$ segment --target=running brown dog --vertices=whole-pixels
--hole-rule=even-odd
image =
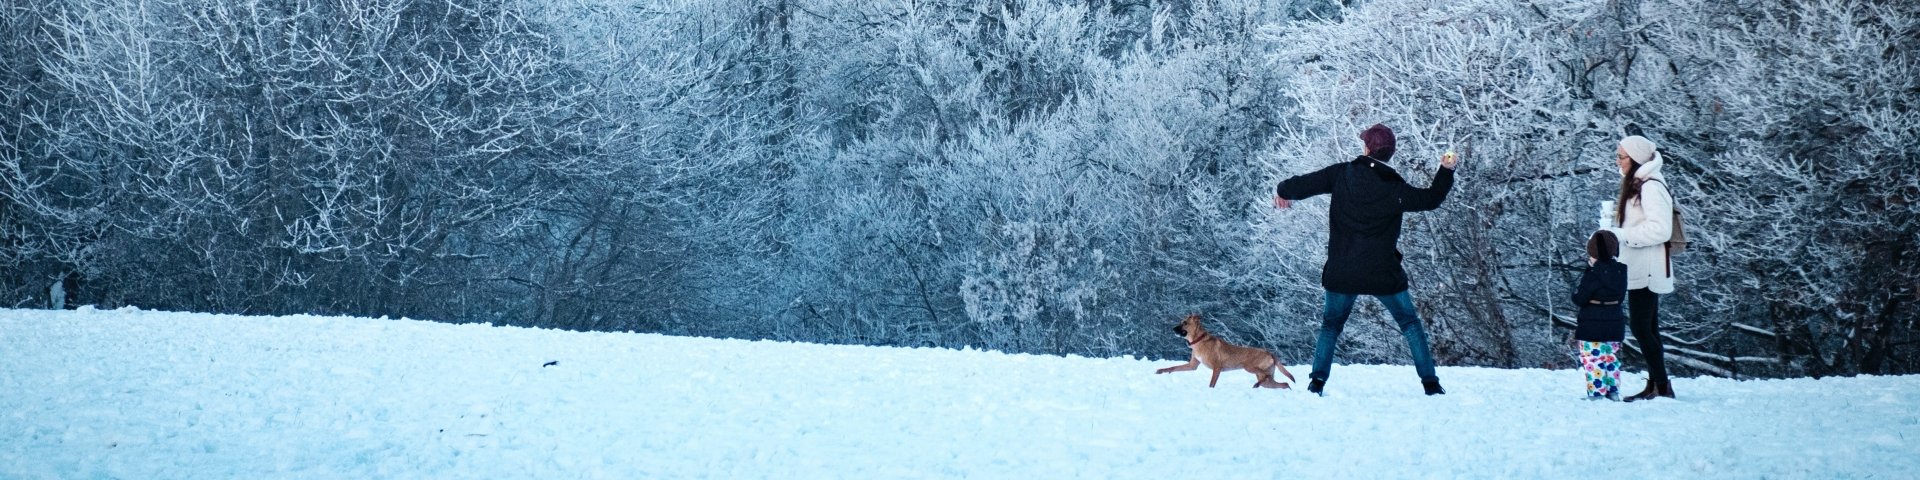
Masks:
[[[1258,376],[1258,380],[1254,387],[1281,388],[1291,388],[1288,382],[1278,382],[1274,374],[1275,369],[1292,381],[1296,380],[1270,351],[1262,349],[1233,345],[1210,334],[1201,326],[1199,314],[1191,314],[1172,329],[1186,339],[1193,352],[1192,358],[1186,364],[1158,369],[1157,374],[1195,370],[1199,364],[1204,363],[1213,371],[1209,387],[1215,387],[1222,371],[1230,369],[1243,369]]]

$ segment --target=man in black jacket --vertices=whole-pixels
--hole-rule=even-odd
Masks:
[[[1404,213],[1437,209],[1453,187],[1455,159],[1449,152],[1428,188],[1413,188],[1387,164],[1396,150],[1393,131],[1377,123],[1359,134],[1365,148],[1362,157],[1282,181],[1276,188],[1275,208],[1291,208],[1291,202],[1323,194],[1331,194],[1329,212],[1330,234],[1321,282],[1326,291],[1322,325],[1316,344],[1309,391],[1321,395],[1330,369],[1334,348],[1358,295],[1370,295],[1378,298],[1395,319],[1408,342],[1417,372],[1428,395],[1444,394],[1435,372],[1427,338],[1408,291],[1408,281],[1397,247]]]

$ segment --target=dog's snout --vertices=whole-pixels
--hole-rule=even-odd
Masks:
[[[1173,327],[1173,331],[1178,334],[1184,337],[1187,333],[1185,329],[1184,330],[1184,325],[1177,325]]]

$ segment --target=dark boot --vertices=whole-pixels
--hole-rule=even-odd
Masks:
[[[1660,396],[1662,391],[1661,386],[1666,382],[1662,380],[1650,380],[1646,384],[1644,390],[1637,394],[1628,397],[1624,399],[1627,402],[1631,402],[1643,400],[1650,400]],[[1670,389],[1668,394],[1663,396],[1671,398]]]
[[[1659,396],[1669,398],[1676,398],[1672,388],[1670,380],[1663,380],[1659,382]]]
[[[1324,396],[1323,390],[1325,381],[1321,379],[1311,379],[1311,380],[1308,386],[1308,391],[1319,396]]]
[[[1423,380],[1422,383],[1426,395],[1430,396],[1435,395],[1441,395],[1446,393],[1437,380]]]

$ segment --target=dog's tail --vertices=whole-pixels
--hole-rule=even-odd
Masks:
[[[1298,383],[1294,376],[1290,373],[1278,359],[1270,353],[1269,355],[1273,360],[1273,365],[1279,372],[1287,377],[1290,383]]]

